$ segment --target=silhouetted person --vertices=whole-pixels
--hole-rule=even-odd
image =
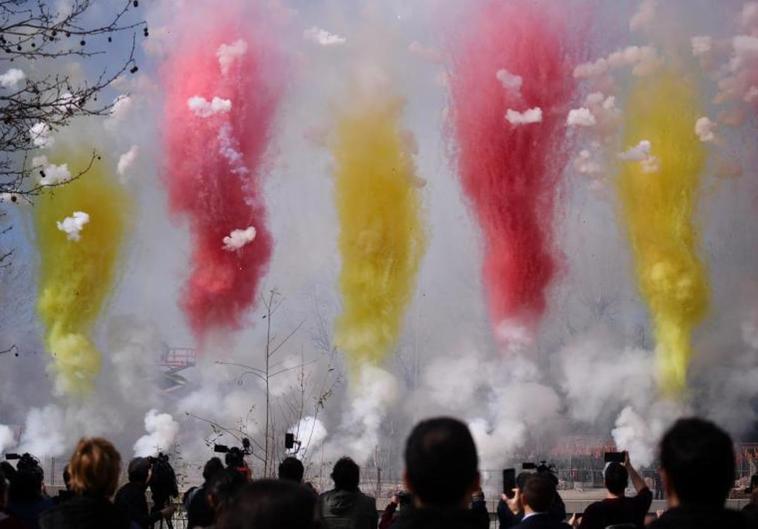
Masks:
[[[302,483],[304,472],[304,467],[301,461],[294,457],[287,457],[279,464],[278,471],[278,478],[281,480],[288,480],[299,484]]]
[[[732,441],[728,434],[711,422],[695,418],[679,419],[665,434],[660,443],[661,478],[666,492],[669,508],[659,519],[650,525],[650,529],[743,529],[748,527],[744,514],[726,509],[724,506],[735,479],[735,456]]]
[[[70,478],[69,466],[67,464],[64,468],[62,477],[63,477],[64,486],[65,488],[59,491],[57,496],[53,500],[54,504],[57,505],[72,498],[75,495],[71,489]]]
[[[520,498],[524,513],[521,522],[514,527],[518,529],[569,529],[568,524],[558,520],[549,512],[555,501],[556,491],[555,482],[549,476],[539,473],[528,476],[526,480]]]
[[[334,483],[334,489],[323,494],[319,497],[318,508],[318,516],[324,529],[376,529],[378,522],[378,516],[375,499],[362,493],[359,489],[360,470],[357,464],[350,458],[342,458],[335,464],[331,476]]]
[[[9,485],[2,468],[0,470],[0,529],[25,529],[25,526],[20,521],[10,514],[6,512],[7,497]]]
[[[40,518],[40,528],[45,529],[130,529],[130,523],[128,516],[110,501],[118,485],[121,461],[120,455],[109,441],[101,438],[80,439],[69,463],[69,469],[71,476],[71,487],[75,496],[44,513]]]
[[[214,514],[213,520],[214,524],[218,521],[219,517],[236,499],[238,495],[248,481],[245,475],[234,468],[226,468],[217,472],[210,478],[206,496],[209,504]]]
[[[7,511],[28,527],[28,529],[38,529],[38,519],[43,512],[49,509],[54,505],[51,499],[45,495],[43,486],[44,474],[42,469],[34,458],[28,454],[24,454],[18,462],[15,473],[10,478]]]
[[[265,479],[246,484],[235,498],[222,512],[214,529],[316,529],[315,511],[317,498],[311,491],[290,480],[276,480]]]
[[[404,458],[405,462],[404,480],[407,489],[414,496],[414,508],[400,518],[392,525],[392,529],[488,529],[489,517],[483,502],[477,502],[475,510],[471,508],[473,494],[480,492],[480,479],[476,446],[467,426],[458,420],[450,418],[435,418],[420,422],[413,429],[406,443]]]
[[[585,510],[579,525],[579,529],[604,529],[608,526],[616,524],[633,524],[640,529],[644,528],[644,520],[652,502],[652,493],[645,483],[643,479],[631,464],[627,452],[624,464],[613,462],[608,464],[604,473],[604,482],[608,492],[606,499],[592,504]],[[637,494],[633,497],[626,497],[625,491],[628,486],[630,478]]]
[[[204,466],[202,474],[204,481],[200,487],[196,487],[189,491],[185,502],[187,514],[187,527],[191,529],[197,527],[207,527],[212,525],[214,520],[214,511],[209,502],[208,495],[211,481],[216,474],[224,470],[223,462],[217,457],[212,457]]]
[[[176,506],[168,506],[160,510],[151,513],[148,508],[146,493],[151,474],[150,462],[147,458],[137,457],[130,462],[128,469],[128,483],[121,487],[115,498],[115,504],[121,508],[140,529],[149,529],[162,518],[169,518],[176,510]]]

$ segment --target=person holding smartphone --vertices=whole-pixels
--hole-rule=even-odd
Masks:
[[[652,493],[643,479],[630,463],[628,452],[623,452],[623,463],[617,462],[610,462],[606,467],[604,474],[605,485],[608,491],[606,499],[592,504],[585,510],[578,525],[579,529],[603,529],[609,525],[622,524],[633,524],[640,529],[644,528],[644,520],[652,502]],[[636,491],[636,496],[628,497],[624,494],[630,479]]]

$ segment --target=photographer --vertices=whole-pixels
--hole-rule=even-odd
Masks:
[[[128,468],[128,476],[129,482],[118,491],[115,498],[115,504],[128,514],[129,519],[141,529],[147,529],[152,528],[153,524],[163,518],[170,518],[176,510],[175,506],[171,505],[150,513],[148,507],[146,496],[146,490],[152,475],[150,459],[138,457],[131,461]]]
[[[628,452],[625,452],[625,460],[623,464],[615,462],[608,463],[604,473],[604,481],[608,492],[606,499],[592,504],[585,510],[579,525],[579,529],[603,529],[609,525],[620,524],[632,524],[640,529],[644,528],[644,520],[652,502],[653,496],[643,479],[631,464]],[[625,497],[625,491],[630,479],[637,494],[633,497]]]
[[[405,491],[398,491],[392,498],[390,502],[386,507],[379,521],[378,529],[390,529],[395,522],[402,516],[406,515],[408,511],[412,508],[413,498],[411,494]]]
[[[524,488],[528,479],[535,475],[544,477],[552,483],[554,491],[552,500],[547,511],[552,520],[562,522],[566,517],[566,511],[565,504],[557,490],[558,479],[552,466],[543,461],[538,465],[531,463],[525,463],[523,468],[533,468],[537,472],[522,472],[517,476],[513,499],[503,494],[497,508],[497,512],[500,529],[505,529],[516,526],[523,520],[525,513],[523,500]]]
[[[43,488],[44,473],[37,460],[26,452],[19,459],[15,473],[10,477],[9,498],[7,511],[23,523],[30,529],[38,529],[38,519],[41,514],[53,506],[52,500],[45,495]]]
[[[203,477],[204,481],[202,485],[189,491],[186,500],[186,508],[188,521],[187,525],[189,528],[200,527],[206,527],[212,525],[214,518],[214,512],[208,500],[208,494],[210,489],[211,481],[218,473],[224,470],[221,460],[217,457],[212,457],[205,465],[203,471]]]

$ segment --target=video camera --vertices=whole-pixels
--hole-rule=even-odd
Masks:
[[[245,466],[244,456],[252,454],[251,441],[247,438],[242,438],[242,447],[230,447],[226,445],[214,444],[214,452],[219,453],[225,453],[225,464],[230,468],[237,468]]]

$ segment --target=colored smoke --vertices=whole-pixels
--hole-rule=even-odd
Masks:
[[[172,214],[188,218],[193,242],[190,276],[184,288],[181,304],[197,337],[202,338],[212,329],[238,329],[243,317],[253,304],[261,278],[267,269],[273,240],[266,226],[266,215],[262,193],[265,154],[271,137],[278,104],[282,96],[284,67],[258,16],[253,16],[237,1],[225,5],[222,13],[206,4],[202,14],[189,21],[180,16],[176,20],[178,40],[164,67],[163,82],[167,92],[164,127],[167,158],[165,174]],[[256,240],[232,252],[226,251],[222,241],[233,231],[248,226],[256,226]],[[254,31],[250,31],[248,20],[256,20]]]
[[[556,259],[552,236],[555,191],[567,158],[564,140],[566,115],[575,89],[568,47],[568,31],[559,13],[547,3],[516,0],[504,2],[486,2],[467,26],[470,30],[455,47],[449,82],[452,98],[452,117],[458,148],[458,168],[463,187],[482,230],[485,250],[483,272],[493,326],[504,331],[503,342],[512,342],[513,327],[519,336],[538,321],[545,309],[547,288],[555,274]],[[503,85],[503,72],[509,72],[508,79],[519,78],[519,91]]]
[[[90,391],[101,366],[101,355],[89,336],[113,285],[116,265],[124,236],[129,199],[120,186],[106,174],[104,164],[96,160],[91,168],[77,179],[56,190],[55,194],[44,194],[38,201],[34,210],[40,259],[38,311],[45,326],[46,348],[53,358],[56,391],[66,394],[82,394]],[[77,230],[65,232],[59,229],[58,222],[73,211],[86,211],[89,219],[85,234],[78,240],[71,235]],[[77,158],[72,165],[81,166],[88,164],[85,158]]]
[[[402,101],[376,92],[375,98],[365,98],[361,93],[343,110],[336,127],[336,137],[332,150],[335,166],[335,191],[340,230],[338,243],[342,261],[339,283],[344,308],[336,323],[336,344],[347,356],[353,369],[364,363],[379,363],[388,356],[397,340],[406,308],[413,295],[420,263],[425,247],[425,234],[422,220],[421,205],[409,133],[401,128]]]
[[[618,185],[623,217],[626,224],[634,256],[638,283],[652,316],[656,337],[659,384],[664,393],[678,396],[686,386],[688,364],[692,355],[691,336],[693,330],[703,318],[709,303],[709,288],[706,272],[698,255],[699,235],[693,217],[697,207],[701,174],[705,168],[706,150],[693,131],[693,125],[701,114],[700,101],[691,83],[675,72],[665,71],[635,85],[626,104],[624,140],[627,145],[632,145],[644,139],[648,142],[646,156],[654,156],[661,162],[658,171],[652,174],[645,169],[644,163],[623,162]]]

